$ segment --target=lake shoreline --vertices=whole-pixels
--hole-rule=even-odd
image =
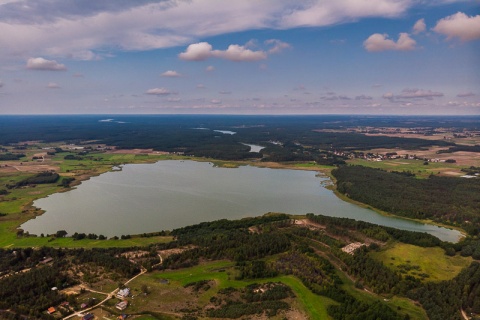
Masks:
[[[215,166],[227,168],[246,166],[250,166],[259,168],[282,169],[294,170],[311,171],[319,173],[330,179],[333,184],[335,182],[329,174],[332,168],[330,168],[308,164],[291,163],[287,164],[283,163],[248,161],[219,161],[211,159],[188,157],[174,157],[174,159],[170,157],[164,157],[161,159],[149,159],[149,161],[144,161],[147,159],[142,159],[142,161],[129,161],[122,164],[134,164],[141,163],[145,164],[149,163],[152,164],[166,160],[177,160],[183,161],[190,160],[196,162],[205,162],[213,164]],[[423,221],[414,220],[376,210],[367,205],[352,201],[336,192],[335,188],[332,186],[327,188],[334,192],[335,197],[341,201],[349,203],[357,207],[368,209],[375,212],[375,213],[385,217],[398,219],[406,221],[411,221],[417,223],[439,227],[439,225],[431,222],[427,223]],[[101,172],[97,172],[93,175],[85,175],[76,183],[75,187],[79,185],[84,181],[88,180],[93,177],[112,171],[113,166],[109,170],[105,170]],[[258,216],[263,213],[256,214],[257,213],[248,216]],[[451,226],[440,226],[445,228],[452,229]],[[315,212],[318,214],[326,214],[323,212]],[[298,214],[299,212],[293,212],[290,214]],[[63,192],[72,190],[60,190]],[[134,234],[137,232],[132,232],[128,234]],[[264,212],[272,211],[271,209]],[[233,219],[228,217],[225,219]],[[462,232],[462,230],[458,230],[457,231]]]

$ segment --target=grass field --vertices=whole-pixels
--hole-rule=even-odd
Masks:
[[[396,243],[388,248],[379,252],[371,253],[374,258],[384,263],[385,265],[397,270],[403,269],[402,266],[414,267],[406,273],[418,277],[420,273],[425,273],[430,276],[425,281],[434,281],[449,280],[455,277],[460,271],[471,263],[472,257],[462,257],[458,255],[451,257],[445,255],[444,250],[438,247],[432,248],[424,248],[402,243]]]
[[[138,291],[142,285],[146,285],[151,288],[152,292],[149,298],[145,300],[143,304],[138,299],[135,303],[136,310],[140,310],[144,308],[147,310],[158,309],[155,311],[164,312],[168,310],[161,310],[162,306],[171,306],[178,302],[189,298],[185,296],[183,286],[187,284],[203,280],[214,280],[215,286],[196,297],[197,302],[200,306],[204,306],[209,302],[210,298],[216,295],[218,290],[230,287],[237,288],[243,288],[248,285],[253,283],[276,282],[281,282],[287,285],[295,292],[297,307],[304,312],[312,319],[330,319],[327,313],[327,306],[336,302],[330,299],[316,295],[306,288],[300,280],[292,276],[281,276],[273,278],[244,281],[234,280],[235,276],[234,263],[227,261],[215,261],[206,263],[190,268],[174,271],[158,272],[141,276],[132,282],[130,286],[134,291]],[[159,283],[161,279],[168,279],[168,284]],[[155,294],[163,303],[161,304],[156,303]]]
[[[355,288],[354,283],[349,279],[341,272],[337,271],[344,284],[343,289],[358,300],[367,303],[373,303],[377,301],[382,301],[380,302],[385,303],[389,306],[396,312],[410,316],[410,319],[423,320],[428,320],[427,314],[424,309],[417,305],[411,300],[406,298],[394,296],[387,299],[378,295]]]
[[[361,165],[366,167],[377,168],[389,171],[410,171],[420,178],[425,178],[432,174],[434,175],[439,174],[444,174],[451,175],[455,172],[457,176],[464,174],[459,170],[461,170],[461,166],[455,164],[451,164],[443,162],[435,163],[429,163],[428,165],[424,165],[422,160],[412,160],[400,159],[380,161],[369,161],[362,159],[354,159],[352,160],[347,160],[348,164],[357,165]]]

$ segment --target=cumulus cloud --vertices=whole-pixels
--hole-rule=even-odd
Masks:
[[[471,97],[476,96],[476,94],[472,92],[465,92],[457,94],[457,97],[465,98],[466,97]]]
[[[179,72],[171,70],[168,70],[161,74],[162,77],[180,77],[183,75],[179,73]]]
[[[199,43],[191,44],[187,47],[186,51],[181,53],[178,55],[180,59],[184,60],[193,61],[200,61],[205,60],[211,57],[212,55],[212,50],[213,48],[209,43],[205,42],[201,42]]]
[[[173,94],[173,92],[165,88],[161,87],[162,88],[153,88],[146,91],[145,93],[149,95],[154,95],[163,96]]]
[[[426,26],[424,18],[420,19],[414,24],[413,29],[413,34],[418,34],[426,31]]]
[[[217,99],[213,99],[209,102],[212,104],[213,104],[217,105],[222,103],[222,101]]]
[[[209,66],[204,70],[207,72],[211,72],[215,71],[215,67],[210,65],[211,66]]]
[[[59,71],[63,71],[67,70],[66,66],[57,62],[58,61],[52,60],[48,60],[41,57],[36,57],[38,58],[29,58],[27,61],[26,67],[27,69],[36,70],[42,70]]]
[[[480,39],[480,15],[473,16],[469,17],[465,13],[459,12],[457,13],[439,20],[436,25],[432,30],[438,33],[442,34],[446,36],[448,40],[455,38],[458,38],[462,41],[470,41]]]
[[[364,46],[367,51],[371,52],[375,52],[391,50],[400,51],[407,51],[414,50],[416,45],[416,41],[410,37],[408,33],[400,33],[397,43],[391,39],[389,39],[387,34],[383,34],[375,33],[368,38],[364,42]]]
[[[51,82],[49,83],[48,83],[46,87],[50,89],[59,89],[60,87],[57,83]]]
[[[267,54],[263,51],[253,51],[242,46],[238,45],[231,45],[224,51],[220,50],[216,50],[212,51],[213,56],[224,59],[234,61],[254,61],[263,60],[267,58]]]
[[[207,87],[203,84],[198,84],[197,83],[196,88],[200,89],[204,89]]]
[[[263,51],[254,51],[249,49],[244,46],[239,45],[235,44],[230,45],[226,50],[213,50],[213,47],[209,43],[205,42],[201,42],[199,43],[192,44],[187,47],[186,51],[179,54],[178,57],[183,60],[192,61],[202,61],[214,57],[232,61],[255,61],[262,60],[267,58],[267,53]]]

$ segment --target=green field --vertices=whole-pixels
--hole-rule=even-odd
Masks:
[[[392,160],[378,161],[369,161],[362,159],[354,159],[352,160],[348,160],[347,163],[353,165],[359,165],[367,167],[383,169],[389,171],[409,171],[415,174],[420,178],[426,178],[431,175],[435,175],[446,171],[457,172],[461,175],[460,169],[463,168],[457,164],[453,164],[442,162],[436,163],[432,162],[427,165],[423,165],[424,161],[420,160],[396,159]]]
[[[306,288],[298,278],[291,276],[281,276],[272,278],[251,280],[246,281],[234,280],[235,276],[234,263],[229,261],[216,261],[206,263],[190,268],[173,271],[158,272],[141,276],[132,282],[130,286],[134,291],[138,291],[142,285],[146,285],[152,289],[152,296],[145,300],[144,304],[138,305],[139,301],[135,302],[139,312],[143,308],[153,308],[160,306],[152,304],[152,301],[156,301],[155,296],[155,292],[164,303],[172,303],[186,298],[183,292],[183,286],[189,283],[205,280],[214,280],[215,286],[203,293],[198,298],[198,303],[203,306],[209,302],[210,298],[216,295],[220,289],[224,289],[230,287],[237,288],[243,288],[248,285],[253,283],[276,282],[281,282],[289,286],[295,293],[299,309],[305,312],[312,319],[331,319],[326,312],[328,305],[336,303],[328,298],[316,295]],[[168,284],[161,284],[160,279],[168,279]],[[166,310],[158,310],[162,313]],[[168,296],[163,293],[168,292]]]
[[[444,250],[438,247],[430,248],[424,248],[402,243],[396,243],[392,246],[379,252],[371,253],[374,258],[382,262],[387,266],[400,271],[402,265],[415,267],[406,273],[417,277],[421,273],[425,273],[429,275],[426,281],[434,281],[449,280],[455,277],[461,270],[469,265],[472,261],[472,257],[462,257],[458,255],[452,257],[445,255]]]
[[[383,297],[367,291],[355,288],[354,283],[341,272],[337,270],[337,273],[343,282],[343,289],[358,300],[370,304],[380,300],[388,305],[396,312],[403,314],[408,314],[410,317],[410,319],[421,320],[428,320],[425,310],[424,310],[413,301],[409,299],[401,297],[395,296],[387,298]]]

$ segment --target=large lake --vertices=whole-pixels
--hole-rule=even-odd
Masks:
[[[115,235],[138,234],[172,229],[207,221],[258,216],[268,212],[281,212],[295,214],[316,213],[330,216],[351,218],[406,230],[427,232],[443,240],[456,242],[461,235],[458,231],[392,217],[387,217],[341,200],[331,191],[323,186],[330,180],[312,171],[259,168],[250,166],[243,166],[235,169],[214,167],[211,163],[188,161],[161,161],[154,164],[129,164],[123,166],[122,171],[110,172],[92,178],[70,191],[51,195],[35,201],[34,205],[46,211],[43,215],[29,221],[21,226],[24,230],[37,235],[54,233],[59,230],[66,230],[71,236],[74,232],[102,234],[110,237]]]

